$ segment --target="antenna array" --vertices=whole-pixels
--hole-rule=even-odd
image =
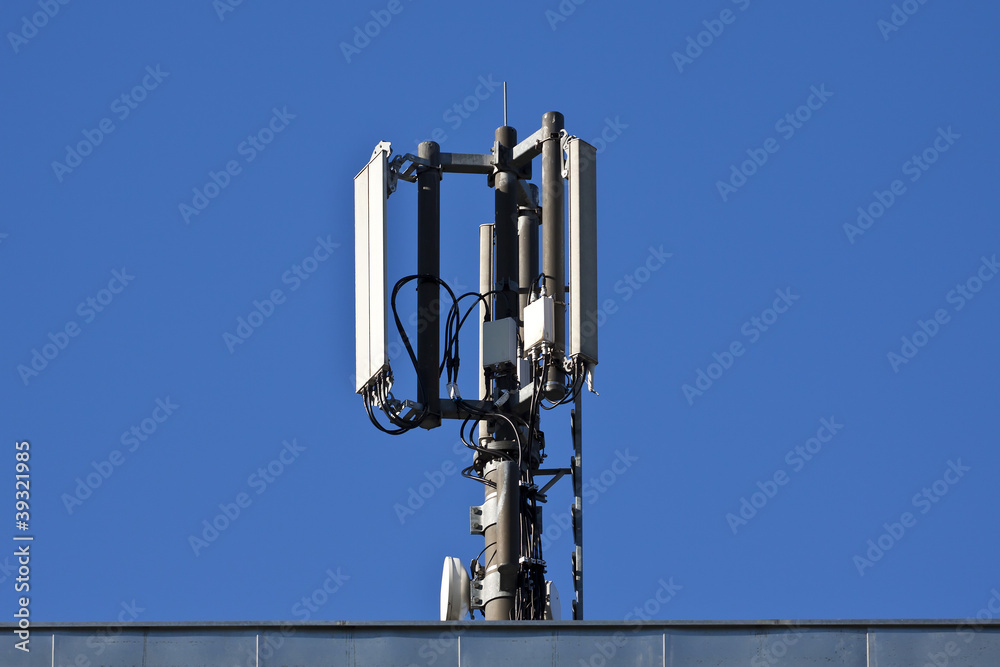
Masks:
[[[574,619],[583,619],[582,536],[582,385],[586,381],[593,392],[593,372],[598,361],[597,328],[585,315],[597,310],[596,149],[564,130],[564,117],[558,112],[545,113],[540,128],[519,143],[516,129],[507,125],[506,82],[504,88],[504,125],[497,129],[491,154],[443,153],[434,141],[420,143],[417,154],[392,155],[390,143],[381,141],[355,180],[357,390],[375,427],[396,436],[416,428],[435,429],[446,419],[459,420],[462,440],[473,452],[473,462],[462,474],[484,486],[484,503],[470,509],[470,533],[484,536],[485,547],[466,572],[456,559],[446,558],[442,586],[442,620],[456,619],[468,610],[480,610],[487,620],[537,620],[558,617],[558,594],[545,578],[546,564],[541,550],[542,510],[549,488],[567,474],[574,485],[573,526]],[[440,276],[440,182],[445,174],[483,174],[494,191],[495,220],[479,227],[480,291],[456,295]],[[388,291],[386,266],[387,202],[400,180],[417,183],[417,272],[401,279]],[[568,468],[543,468],[547,456],[542,412],[573,402],[571,422],[574,448]],[[472,312],[477,312],[480,345],[476,399],[465,399],[459,387],[459,337]],[[416,374],[415,400],[396,398],[387,350],[389,310]],[[397,313],[397,298],[402,286],[415,282],[420,320],[414,349]],[[531,183],[534,159],[541,157],[541,188]],[[566,226],[569,249],[569,274],[566,270]],[[447,394],[440,395],[443,375]]]

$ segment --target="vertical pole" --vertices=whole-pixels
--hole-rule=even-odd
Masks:
[[[511,460],[495,460],[487,466],[491,473],[486,475],[496,486],[486,486],[486,495],[497,493],[497,510],[496,527],[492,538],[495,545],[490,549],[490,532],[486,533],[487,577],[497,577],[499,596],[487,601],[484,611],[487,620],[510,620],[514,618],[514,604],[518,581],[521,540],[520,464],[519,456]],[[517,206],[518,178],[509,168],[512,151],[517,142],[515,129],[506,125],[496,129],[496,171],[494,175],[495,201],[494,237],[495,241],[495,289],[499,291],[494,300],[494,319],[518,316],[518,241]],[[499,449],[507,446],[518,437],[506,422],[497,420],[493,445]],[[496,389],[516,391],[518,387],[515,374],[496,379]]]
[[[494,553],[493,558],[487,558],[486,576],[498,579],[499,596],[487,601],[484,611],[486,620],[514,620],[515,597],[518,586],[519,563],[521,542],[520,525],[520,470],[517,461],[503,460],[490,464],[491,472],[486,478],[496,483],[496,490],[487,487],[487,495],[495,493],[497,497],[497,521],[492,536],[486,531],[487,544],[492,539],[495,545],[492,549],[487,549],[487,554]]]
[[[547,112],[543,117],[544,144],[542,150],[542,202],[543,268],[546,293],[554,298],[554,358],[557,363],[550,367],[545,384],[545,394],[551,399],[560,399],[563,393],[564,377],[561,362],[565,347],[565,277],[564,220],[565,193],[562,172],[562,153],[560,145],[560,133],[564,128],[564,116],[558,112]]]
[[[428,141],[418,144],[418,157],[428,160],[431,166],[421,168],[418,174],[418,237],[417,241],[418,259],[418,272],[422,277],[417,280],[418,319],[422,325],[418,327],[417,339],[418,381],[418,402],[428,406],[428,416],[421,425],[429,430],[440,425],[440,314],[441,310],[440,286],[436,281],[423,279],[423,275],[440,278],[440,184],[441,178],[439,145],[435,142]]]

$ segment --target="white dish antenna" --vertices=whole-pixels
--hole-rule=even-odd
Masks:
[[[447,621],[461,620],[468,614],[470,603],[470,579],[464,567],[459,559],[455,557],[445,557],[444,561],[442,577],[440,603],[440,621]]]

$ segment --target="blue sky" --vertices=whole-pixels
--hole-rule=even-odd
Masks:
[[[522,139],[538,128],[545,111],[562,111],[569,131],[599,147],[600,396],[585,396],[587,618],[621,620],[638,608],[657,619],[974,617],[996,589],[997,386],[1000,239],[995,214],[1000,9],[989,3],[902,2],[770,3],[748,0],[687,3],[511,2],[503,8],[461,2],[281,3],[61,3],[17,0],[0,8],[3,199],[0,252],[4,323],[0,337],[0,432],[11,476],[15,441],[31,442],[32,615],[36,621],[435,619],[443,557],[474,558],[484,544],[468,533],[468,506],[482,503],[481,488],[453,472],[467,464],[456,423],[395,439],[374,430],[354,389],[353,178],[382,139],[406,153],[436,132],[444,152],[488,152],[503,117],[500,81],[509,81],[509,119]],[[492,218],[492,194],[481,176],[447,175],[442,183],[442,277],[461,290],[477,284],[477,227]],[[390,282],[415,271],[415,187],[403,182],[390,200]],[[571,489],[563,482],[546,508],[546,559],[569,613],[571,539],[563,530]],[[551,465],[565,465],[570,453],[568,409],[545,414]],[[4,605],[16,603],[9,563],[0,559]],[[399,395],[414,393],[403,357],[396,357]]]

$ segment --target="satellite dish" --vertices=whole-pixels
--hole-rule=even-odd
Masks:
[[[546,581],[546,603],[544,615],[544,620],[561,620],[561,605],[557,588],[553,581]]]
[[[460,560],[454,557],[445,557],[444,561],[442,577],[440,603],[440,621],[447,621],[460,620],[466,616],[469,610],[470,600],[470,581],[465,569]]]

